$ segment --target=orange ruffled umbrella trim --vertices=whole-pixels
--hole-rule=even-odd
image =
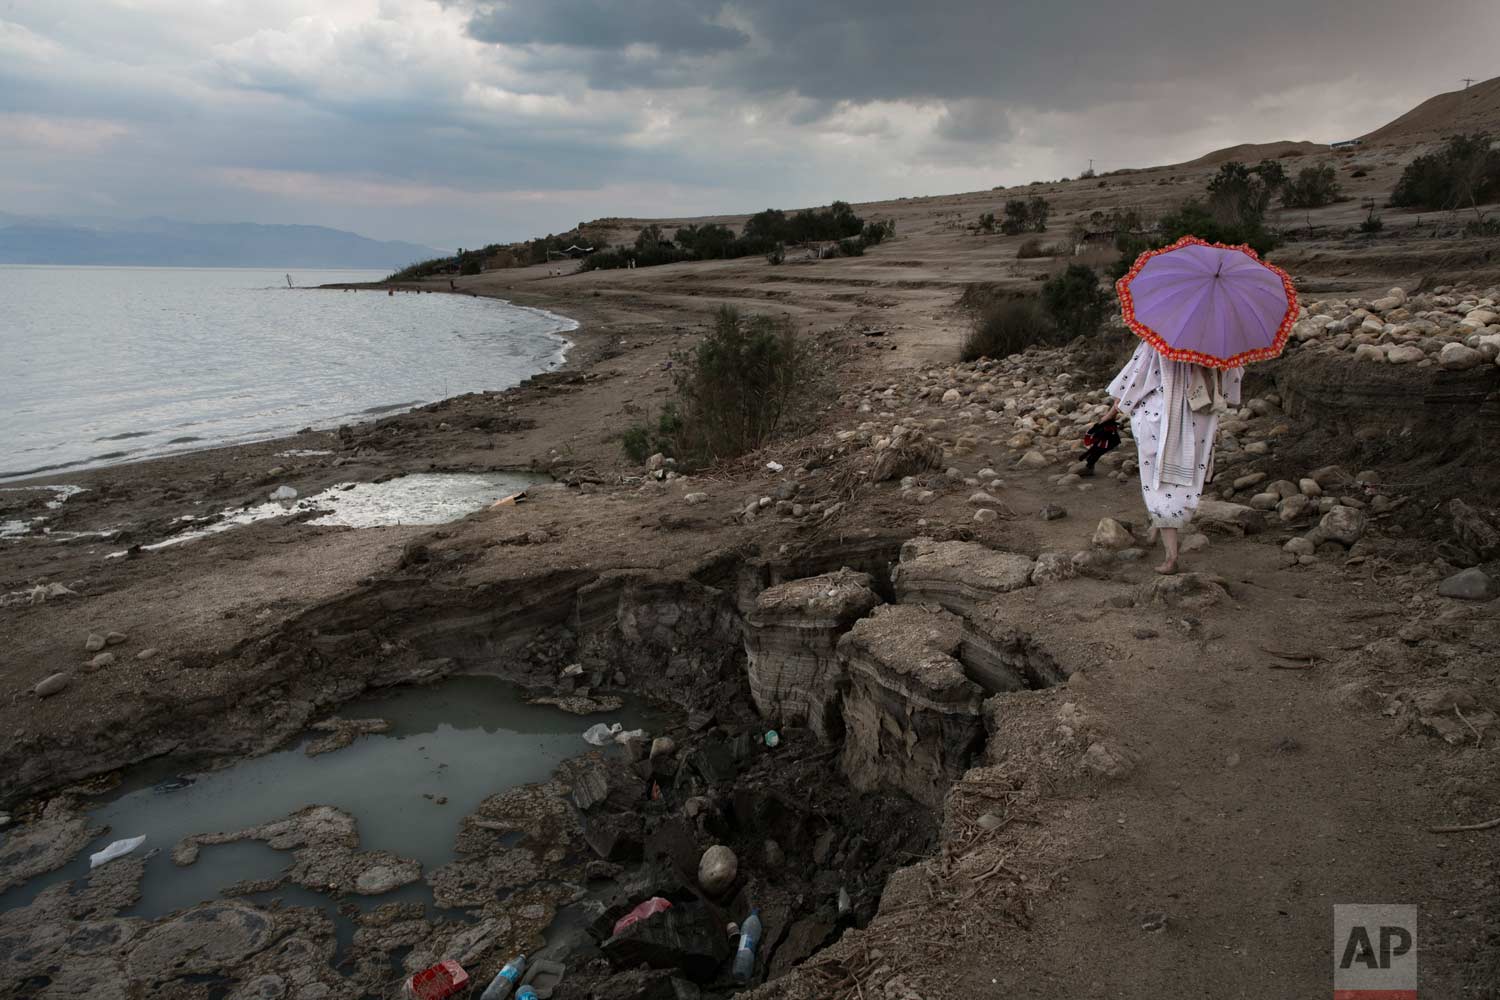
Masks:
[[[1195,363],[1206,367],[1228,369],[1276,357],[1282,353],[1299,311],[1298,299],[1291,277],[1282,269],[1264,260],[1248,245],[1230,245],[1208,241],[1189,235],[1168,246],[1142,252],[1129,271],[1117,281],[1115,286],[1121,303],[1122,316],[1127,326],[1139,337],[1152,345],[1159,354],[1172,360]],[[1279,276],[1286,292],[1288,307],[1271,345],[1224,358],[1189,350],[1174,348],[1157,332],[1136,319],[1134,302],[1129,287],[1130,283],[1153,257],[1193,244],[1240,251]]]

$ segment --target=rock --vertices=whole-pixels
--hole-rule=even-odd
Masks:
[[[1367,362],[1386,363],[1386,353],[1381,347],[1370,344],[1357,344],[1353,353],[1354,360]]]
[[[1275,509],[1282,499],[1278,493],[1272,492],[1257,493],[1251,498],[1249,506],[1254,510],[1267,511]]]
[[[1298,537],[1288,540],[1283,547],[1283,551],[1290,553],[1295,556],[1310,555],[1314,553],[1316,547],[1313,542],[1305,538]]]
[[[706,501],[709,496],[703,492],[694,492],[685,495],[684,500],[687,505],[695,505],[700,504]]]
[[[675,741],[670,737],[662,736],[654,739],[651,743],[649,757],[653,759],[664,756],[669,757],[674,753],[676,748]]]
[[[982,524],[996,522],[999,518],[999,513],[993,509],[985,508],[976,511],[972,519],[977,523]]]
[[[1072,578],[1077,575],[1078,570],[1069,554],[1057,552],[1039,554],[1032,571],[1031,582],[1035,585],[1042,585]]]
[[[97,652],[103,649],[106,643],[105,637],[98,634],[91,634],[86,638],[85,649],[88,652]]]
[[[136,661],[149,661],[157,656],[159,651],[154,647],[148,647],[139,651],[135,656]]]
[[[1236,490],[1242,490],[1259,484],[1263,482],[1268,478],[1266,473],[1262,472],[1255,472],[1238,477],[1233,481],[1233,485]]]
[[[646,470],[652,472],[658,471],[664,469],[665,465],[665,454],[657,452],[649,456],[646,462]]]
[[[1213,530],[1236,535],[1250,534],[1258,531],[1265,525],[1262,516],[1252,508],[1245,505],[1203,498],[1194,519],[1206,530]]]
[[[1322,487],[1314,478],[1304,478],[1299,481],[1298,487],[1302,495],[1309,497],[1320,497],[1323,493]]]
[[[979,827],[987,831],[992,831],[1001,827],[1005,822],[1004,818],[998,814],[993,812],[987,812],[978,817],[976,822]]]
[[[1449,501],[1447,509],[1452,521],[1452,528],[1459,541],[1484,562],[1500,556],[1500,529],[1486,517],[1461,500],[1456,498]]]
[[[1462,371],[1477,367],[1486,363],[1487,359],[1481,351],[1467,347],[1457,342],[1451,342],[1444,345],[1439,354],[1439,363],[1445,370],[1454,371]]]
[[[1335,465],[1328,465],[1312,471],[1307,477],[1315,481],[1325,490],[1331,487],[1349,482],[1350,478],[1348,474],[1342,467]]]
[[[760,714],[779,723],[806,724],[821,739],[831,739],[839,735],[838,700],[844,674],[836,651],[840,637],[882,602],[871,576],[845,568],[838,572],[795,580],[761,591],[747,619],[744,634],[750,692]]]
[[[415,860],[396,859],[394,863],[378,864],[365,870],[358,875],[354,884],[354,891],[361,895],[379,895],[393,890],[398,887],[416,882],[421,878],[422,870],[421,864]]]
[[[1092,544],[1100,548],[1115,550],[1125,549],[1134,545],[1134,539],[1130,532],[1119,522],[1112,518],[1104,518],[1099,521],[1092,539]]]
[[[941,401],[946,404],[950,404],[957,403],[961,400],[962,396],[958,389],[954,388],[950,388],[941,396]]]
[[[1046,504],[1037,512],[1040,519],[1046,521],[1061,519],[1067,516],[1067,511],[1063,506],[1055,504]]]
[[[996,506],[1002,504],[999,499],[984,491],[972,493],[968,499],[969,504],[977,506]]]
[[[678,903],[646,920],[638,921],[605,941],[600,947],[615,969],[629,969],[644,964],[659,969],[680,969],[696,982],[707,983],[715,979],[733,951],[730,940],[719,917],[705,903],[695,902]]]
[[[1306,515],[1313,506],[1313,499],[1305,495],[1299,494],[1283,499],[1277,506],[1278,516],[1283,523],[1290,523]]]
[[[1030,558],[1016,553],[994,550],[975,542],[939,542],[926,538],[915,538],[902,545],[899,561],[892,574],[892,583],[901,602],[934,604],[966,617],[974,607],[996,595],[1029,586],[1033,564]]]
[[[965,772],[984,740],[982,705],[986,692],[968,677],[958,656],[963,640],[963,620],[926,602],[881,606],[842,637],[838,648],[849,680],[842,699],[846,729],[840,768],[856,791],[895,788],[933,809],[941,809],[947,785]]]
[[[298,495],[298,491],[294,488],[288,485],[284,485],[269,493],[269,499],[275,501],[289,501],[295,499]]]
[[[1200,533],[1185,536],[1180,543],[1180,551],[1184,553],[1199,552],[1209,547],[1211,543],[1208,536]]]
[[[123,633],[112,631],[107,634],[105,638],[106,645],[116,645],[124,643],[128,640],[128,636]]]
[[[1401,345],[1390,348],[1387,352],[1386,357],[1388,363],[1394,365],[1408,364],[1423,361],[1426,356],[1420,347],[1413,345]]]
[[[1047,466],[1049,463],[1045,456],[1037,451],[1033,450],[1027,452],[1016,462],[1016,466],[1020,468],[1036,469]]]
[[[1171,576],[1157,576],[1143,584],[1137,592],[1135,600],[1138,605],[1152,605],[1201,609],[1219,602],[1228,596],[1221,579],[1209,575],[1196,573],[1179,573]]]
[[[1442,596],[1466,600],[1485,601],[1490,600],[1500,594],[1500,588],[1492,578],[1478,568],[1476,567],[1463,570],[1444,579],[1438,587],[1438,593]]]
[[[116,660],[115,654],[111,652],[101,652],[90,660],[88,666],[92,669],[98,669],[110,666],[114,664]]]
[[[720,896],[732,886],[738,874],[738,866],[737,857],[732,849],[723,845],[715,845],[704,852],[699,862],[698,871],[698,881],[701,888],[712,897]]]
[[[1358,541],[1364,534],[1367,524],[1367,517],[1363,512],[1350,507],[1337,506],[1324,515],[1318,526],[1321,533],[1325,538],[1338,542],[1347,547]]]
[[[34,693],[43,698],[49,697],[59,693],[67,688],[71,681],[71,675],[67,673],[55,673],[45,678],[33,687]]]

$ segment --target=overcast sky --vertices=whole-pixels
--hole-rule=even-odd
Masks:
[[[1335,140],[1370,130],[1429,96],[1495,74],[1500,2],[1486,0],[1270,0],[1231,4],[1209,0],[995,2],[931,0],[0,0],[0,212],[319,224],[449,248],[560,231],[599,215],[690,215],[965,191],[1078,173],[1093,157],[1098,170],[1176,161],[1240,141]]]

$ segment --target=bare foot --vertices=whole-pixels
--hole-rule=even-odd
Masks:
[[[1159,574],[1164,575],[1174,575],[1178,570],[1177,559],[1170,559],[1155,567],[1155,571]]]

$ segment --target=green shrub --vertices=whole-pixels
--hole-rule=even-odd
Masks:
[[[1227,226],[1260,226],[1270,203],[1271,187],[1263,178],[1238,160],[1222,164],[1219,171],[1210,181],[1207,187],[1207,211],[1219,224]]]
[[[838,244],[841,255],[849,257],[862,256],[865,249],[865,244],[859,237],[842,239]]]
[[[993,233],[996,229],[996,218],[994,212],[987,212],[980,215],[978,222],[978,230],[983,233]]]
[[[868,246],[874,246],[894,236],[896,226],[893,218],[879,221],[873,221],[865,225],[860,235],[861,240]]]
[[[973,361],[983,358],[997,359],[1021,352],[1033,345],[1048,345],[1062,342],[1058,331],[1043,313],[1035,297],[992,302],[976,313],[969,333],[961,347],[960,356],[963,361]]]
[[[650,426],[644,422],[631,425],[621,435],[622,446],[627,456],[635,463],[644,463],[654,452],[652,447],[653,441]]]
[[[1500,196],[1500,151],[1490,148],[1490,137],[1483,132],[1449,137],[1445,146],[1437,152],[1417,157],[1405,168],[1392,193],[1392,206],[1441,211],[1468,207],[1477,210],[1477,206]]]
[[[1008,235],[1015,235],[1025,232],[1045,232],[1050,213],[1050,204],[1041,196],[1035,196],[1027,200],[1017,199],[1009,199],[1004,206],[1004,218],[1000,225],[1001,231]]]
[[[1341,192],[1334,167],[1327,164],[1302,168],[1295,179],[1286,183],[1282,192],[1282,205],[1288,208],[1316,208],[1331,204],[1339,199]]]
[[[718,312],[714,327],[694,349],[674,354],[675,403],[664,412],[658,428],[665,452],[691,465],[703,465],[737,456],[764,446],[778,433],[795,427],[809,418],[820,391],[819,367],[812,345],[797,334],[788,321],[761,315],[745,317],[727,306]]]
[[[1256,173],[1264,184],[1273,191],[1283,186],[1287,179],[1285,168],[1278,160],[1264,159],[1251,170]]]
[[[1112,307],[1111,295],[1099,284],[1098,275],[1089,267],[1077,263],[1069,265],[1065,271],[1048,280],[1042,287],[1041,298],[1044,309],[1060,332],[1069,338],[1095,334]]]
[[[459,274],[465,276],[479,275],[482,270],[482,262],[476,257],[468,257],[461,262],[459,269]]]

